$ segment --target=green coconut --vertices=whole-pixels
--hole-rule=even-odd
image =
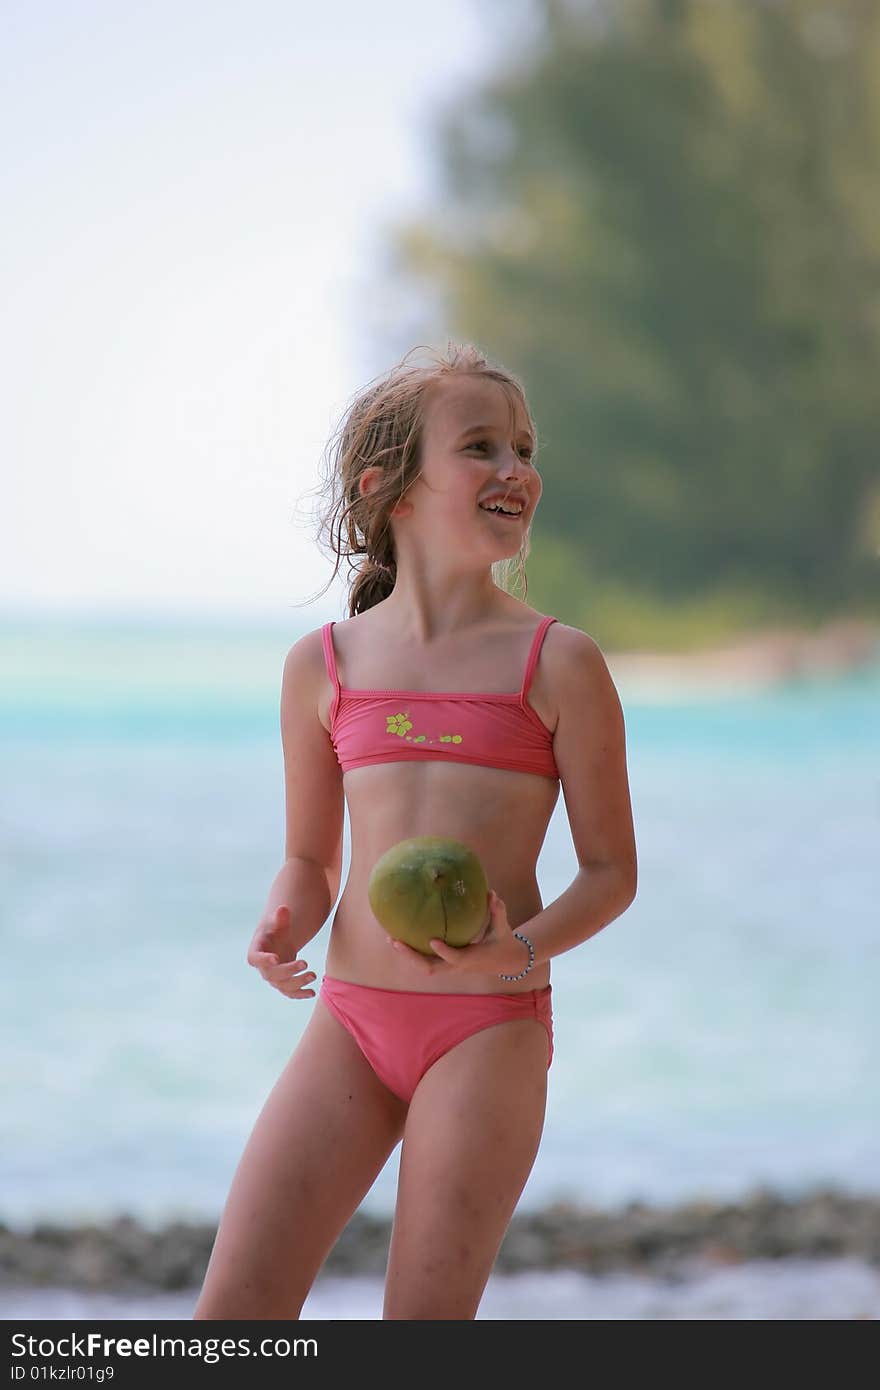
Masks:
[[[390,935],[426,955],[436,956],[428,943],[432,937],[455,947],[467,945],[482,932],[488,921],[488,881],[479,857],[465,845],[453,839],[439,836],[421,836],[398,842],[379,858],[372,869],[368,885],[368,898],[374,916]]]

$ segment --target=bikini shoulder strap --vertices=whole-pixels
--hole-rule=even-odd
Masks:
[[[325,662],[327,673],[333,684],[336,694],[339,695],[340,688],[332,639],[332,629],[335,624],[331,621],[322,626],[322,638]]]
[[[522,688],[520,694],[521,702],[525,702],[531,685],[544,637],[550,625],[558,619],[552,616],[546,616],[541,621],[536,631],[531,647],[527,664]]]

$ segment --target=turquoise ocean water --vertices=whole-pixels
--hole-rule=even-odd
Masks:
[[[279,674],[289,644],[325,618],[296,616],[288,627],[6,618],[0,626],[0,1031],[3,1053],[0,1218],[14,1225],[43,1217],[72,1220],[132,1213],[151,1223],[179,1216],[216,1219],[252,1123],[314,1007],[277,996],[245,963],[245,950],[283,854],[283,776],[278,721]],[[880,1170],[878,865],[880,858],[880,664],[847,678],[794,683],[770,693],[672,696],[619,685],[627,722],[629,768],[640,863],[639,895],[625,915],[552,965],[556,1041],[544,1138],[520,1208],[563,1198],[599,1205],[741,1195],[760,1183],[794,1194],[820,1183],[858,1192],[875,1191]],[[561,795],[538,866],[545,905],[569,885],[576,862]],[[363,1205],[385,1215],[393,1208],[399,1148]],[[322,971],[330,924],[305,952],[311,967]]]

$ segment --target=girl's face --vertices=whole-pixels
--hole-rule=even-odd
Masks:
[[[422,440],[422,472],[392,515],[407,516],[407,529],[415,528],[423,539],[448,544],[473,559],[491,563],[518,553],[542,492],[542,481],[532,461],[534,443],[525,409],[514,392],[511,400],[500,384],[475,377],[440,382],[427,400]],[[492,501],[520,515],[505,515],[484,509]]]

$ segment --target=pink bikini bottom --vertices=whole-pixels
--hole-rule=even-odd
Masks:
[[[553,1059],[551,986],[520,993],[472,994],[389,990],[340,980],[325,975],[318,995],[352,1036],[381,1082],[408,1104],[422,1076],[441,1056],[470,1035],[501,1022],[523,1018],[535,1018],[545,1026],[549,1041],[548,1070]]]

